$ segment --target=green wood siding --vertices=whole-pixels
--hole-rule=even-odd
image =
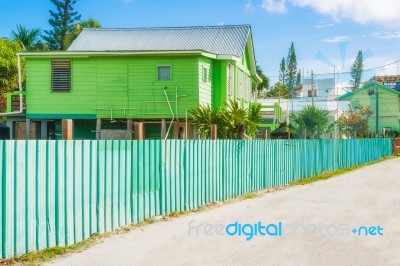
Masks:
[[[158,57],[154,56],[127,56],[121,57],[100,56],[85,58],[72,58],[72,84],[70,92],[51,92],[51,58],[27,58],[27,115],[33,117],[40,117],[57,114],[59,118],[71,116],[73,114],[84,114],[101,118],[110,118],[112,113],[112,118],[168,118],[172,117],[164,92],[165,86],[175,117],[184,117],[187,110],[199,103],[199,88],[198,71],[199,59],[195,56]],[[157,65],[170,65],[172,70],[172,79],[168,81],[157,81]]]
[[[198,73],[199,79],[199,102],[200,104],[204,104],[211,105],[212,103],[212,95],[213,73],[213,61],[210,59],[204,57],[200,57],[202,58],[199,58],[199,69]],[[206,82],[203,81],[203,68],[207,69],[207,78]]]

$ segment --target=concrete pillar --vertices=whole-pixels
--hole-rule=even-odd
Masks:
[[[26,119],[26,125],[25,123],[26,129],[26,138],[27,140],[31,139],[31,121],[30,119]]]
[[[96,139],[99,140],[100,140],[101,136],[101,132],[100,134],[101,128],[101,119],[96,119]]]
[[[63,119],[62,122],[62,139],[65,140],[73,140],[73,120],[71,119]]]
[[[212,140],[216,140],[217,138],[217,126],[216,124],[212,124],[211,127],[211,131],[210,129],[211,133],[211,138]]]
[[[304,129],[302,131],[302,137],[303,139],[307,139],[307,131],[308,130]]]
[[[165,139],[166,137],[167,128],[166,130],[167,127],[166,126],[166,121],[167,120],[163,119],[161,121],[161,139]]]
[[[143,140],[145,135],[144,128],[144,123],[138,122],[136,122],[134,126],[134,131],[135,137],[133,137],[137,140]]]
[[[266,140],[267,138],[268,140],[268,130],[267,129],[263,129],[262,132],[262,139]]]
[[[127,130],[130,132],[129,139],[132,139],[133,126],[132,119],[127,119]]]
[[[47,125],[47,121],[45,120],[43,120],[40,122],[41,126],[41,139],[47,139],[47,130],[48,132]]]

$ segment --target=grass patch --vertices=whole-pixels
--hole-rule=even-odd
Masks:
[[[93,234],[92,236],[84,240],[72,245],[65,247],[55,247],[47,248],[43,250],[30,252],[26,254],[9,259],[0,261],[0,264],[5,265],[9,265],[17,263],[20,263],[28,265],[36,265],[40,262],[47,261],[57,256],[73,252],[84,249],[96,243],[99,238],[105,237],[106,233],[100,237],[99,234]]]
[[[331,178],[331,177],[343,174],[360,168],[380,162],[389,159],[394,158],[394,156],[390,156],[388,157],[384,157],[380,159],[352,167],[341,169],[329,172],[324,172],[315,176],[310,177],[298,180],[290,183],[289,185],[295,186],[296,185],[304,185]]]
[[[241,197],[244,199],[251,199],[257,197],[256,193],[249,193],[244,195]]]
[[[170,213],[169,212],[168,217],[178,217],[186,213],[183,211],[174,211]]]

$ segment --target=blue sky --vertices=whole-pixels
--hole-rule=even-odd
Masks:
[[[400,59],[400,0],[394,0],[246,0],[170,0],[166,1],[144,0],[79,0],[75,7],[84,19],[91,17],[100,21],[105,28],[116,27],[120,28],[135,27],[221,25],[251,24],[252,28],[257,62],[274,83],[277,79],[280,60],[287,55],[288,49],[293,40],[298,58],[298,66],[307,77],[312,70],[316,73],[333,73],[334,66],[342,72],[348,72],[359,49],[365,52],[365,70],[389,64],[385,67],[365,73],[364,80],[375,74],[393,74],[400,73],[400,63],[390,64]],[[49,9],[54,9],[50,0],[0,0],[0,37],[9,37],[12,29],[19,23],[28,27],[39,27],[44,30],[49,28]],[[339,81],[346,81],[350,78],[344,74],[339,76]],[[319,75],[319,77],[330,77],[334,74]]]

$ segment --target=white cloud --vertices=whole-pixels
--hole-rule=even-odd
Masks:
[[[218,27],[219,26],[221,26],[225,25],[224,21],[221,21],[217,22]]]
[[[325,39],[321,40],[324,42],[335,43],[346,41],[347,41],[351,38],[347,36],[335,36],[337,37],[327,38],[329,39]]]
[[[255,8],[254,5],[253,5],[251,0],[245,0],[245,10],[247,13],[251,13],[254,12]]]
[[[362,24],[374,23],[380,25],[390,28],[400,28],[399,12],[400,8],[400,0],[336,0],[288,0],[271,0],[263,0],[262,7],[268,12],[276,12],[281,13],[286,11],[286,3],[289,2],[294,6],[303,7],[309,7],[321,14],[326,15],[338,20],[343,19],[349,19],[357,23]]]
[[[286,8],[286,0],[263,0],[262,4],[262,8],[264,8],[267,12],[276,13],[285,13],[287,9]]]
[[[400,31],[386,32],[388,31],[384,31],[380,32],[376,32],[371,34],[370,37],[373,38],[387,40],[400,39]]]
[[[319,29],[329,27],[331,27],[335,25],[332,23],[320,22],[322,23],[317,24],[319,25],[315,25],[312,27]]]

